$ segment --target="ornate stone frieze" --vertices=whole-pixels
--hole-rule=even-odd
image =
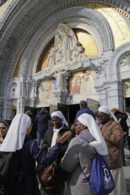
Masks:
[[[88,58],[83,54],[83,50],[84,50],[81,44],[80,45],[72,29],[68,26],[62,23],[58,25],[58,27],[55,34],[54,45],[51,49],[49,54],[48,57],[48,66],[41,72],[36,74],[35,78],[36,80],[38,79],[39,80],[43,78],[45,79],[51,78],[55,78],[56,80],[57,91],[59,91],[63,90],[63,86],[61,80],[63,81],[63,75],[69,70],[74,70],[78,69],[82,67],[82,61],[84,60],[88,60]]]
[[[65,70],[69,68],[65,67],[71,65],[77,61],[80,61],[83,57],[83,50],[84,50],[82,46],[78,41],[73,31],[68,25],[61,23],[60,23],[57,28],[55,34],[54,44],[53,49],[52,47],[48,56],[48,67],[46,71],[51,72],[61,69]]]

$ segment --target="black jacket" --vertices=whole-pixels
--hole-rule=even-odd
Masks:
[[[126,113],[123,113],[119,111],[117,111],[114,113],[121,126],[123,130],[126,134],[127,136],[128,132],[128,127],[126,121],[127,117],[128,117]]]
[[[48,121],[52,119],[51,118],[49,114],[45,112],[39,112],[36,117],[35,120],[35,125],[37,130],[41,132],[47,130],[48,128]]]

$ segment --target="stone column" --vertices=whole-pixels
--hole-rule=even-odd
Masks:
[[[27,98],[27,94],[26,83],[27,77],[23,75],[20,77],[19,84],[20,88],[18,97],[17,102],[17,113],[23,113],[25,108]]]
[[[31,80],[30,87],[29,101],[29,105],[32,107],[35,107],[37,101],[38,95],[38,87],[40,83],[41,82]]]
[[[123,93],[123,89],[122,82],[118,81],[113,82],[105,83],[104,82],[104,86],[102,87],[97,87],[96,89],[99,94],[100,103],[101,105],[105,105],[109,107],[111,109],[113,107],[119,108],[119,110],[123,110],[123,97],[122,99]]]
[[[66,86],[65,72],[60,72],[55,74],[56,82],[56,91],[55,89],[54,93],[57,98],[57,102],[59,103],[66,104],[67,91]]]
[[[124,104],[123,100],[122,96],[123,98],[123,85],[121,81],[117,81],[109,83],[108,94],[108,104],[111,108],[114,107],[119,108],[119,110],[123,111]]]

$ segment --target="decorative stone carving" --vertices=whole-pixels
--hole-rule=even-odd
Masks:
[[[48,67],[51,67],[55,65],[64,64],[70,64],[74,63],[78,59],[82,57],[83,49],[83,48],[79,42],[78,41],[76,37],[76,36],[71,28],[65,24],[61,23],[62,24],[59,24],[55,33],[54,45],[53,49],[52,47],[48,56]]]
[[[53,67],[51,66],[55,65],[56,60],[55,59],[55,48],[54,47],[52,48],[51,49],[48,55],[48,67]]]
[[[130,68],[130,52],[129,52],[124,55],[123,56],[120,61],[120,65],[123,66],[129,66]]]
[[[121,80],[125,79],[129,79],[130,71],[130,54],[129,50],[126,54],[125,52],[124,55],[120,58],[119,63],[120,67],[119,65],[120,78]]]

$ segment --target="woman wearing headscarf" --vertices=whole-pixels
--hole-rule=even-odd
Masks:
[[[17,181],[18,179],[19,183],[16,183],[15,188],[12,188],[12,182],[8,183],[6,191],[3,195],[40,195],[40,192],[38,188],[38,184],[36,174],[35,165],[35,161],[44,165],[45,166],[52,163],[57,157],[59,154],[62,143],[68,139],[70,133],[69,132],[60,137],[61,136],[58,137],[56,145],[51,149],[47,152],[44,148],[40,149],[38,146],[37,140],[28,140],[28,136],[31,132],[32,127],[31,122],[31,118],[26,114],[17,114],[14,118],[12,122],[5,138],[3,142],[0,147],[0,152],[17,152],[19,157],[18,162],[18,172],[18,176]]]
[[[68,126],[68,124],[64,116],[61,111],[55,111],[51,113],[51,120],[52,126],[50,126],[50,127],[46,133],[44,137],[44,144],[47,144],[48,148],[49,148],[53,147],[56,143],[57,141],[57,137],[58,135],[62,135],[65,132],[70,130]],[[60,155],[61,157],[63,151],[64,154],[64,148],[63,146],[62,148],[62,152],[61,151]],[[66,145],[66,143],[64,143],[64,147]]]
[[[108,154],[107,147],[98,127],[95,121],[92,116],[86,113],[83,114],[82,114],[77,118],[77,122],[75,124],[75,129],[76,135],[70,142],[64,156],[63,157],[61,161],[61,167],[65,170],[69,172],[70,172],[70,176],[68,179],[68,186],[67,191],[65,195],[93,195],[93,194],[90,189],[89,182],[90,173],[92,161],[91,160],[93,155],[97,152],[102,155],[104,155],[104,156]]]
[[[44,137],[44,141],[43,143],[47,145],[48,149],[52,147],[56,144],[57,140],[57,136],[62,135],[66,132],[70,131],[69,126],[68,128],[68,124],[64,116],[61,111],[55,111],[51,113],[51,118],[52,126],[47,130],[45,135]],[[61,170],[61,168],[59,168],[59,165],[60,161],[64,154],[67,148],[68,144],[70,140],[69,138],[64,144],[62,144],[61,150],[59,155],[56,161],[58,167],[58,171],[57,175],[58,173],[59,183],[62,180],[66,180],[67,174],[65,171]],[[45,195],[46,194],[43,188],[43,195]],[[49,195],[53,195],[54,194],[49,193]],[[55,195],[61,195],[58,193],[56,194]],[[63,194],[62,191],[61,194]],[[59,184],[60,186],[60,183]]]
[[[6,135],[8,130],[11,123],[11,120],[2,120],[0,123],[0,144],[2,144]]]
[[[122,150],[123,134],[124,136],[123,131],[120,124],[110,109],[106,106],[101,106],[98,108],[97,119],[99,120],[100,126],[99,125],[102,134],[106,142],[108,149],[109,157],[108,164],[115,182],[116,187],[115,188],[110,194],[113,195],[126,195],[126,187],[123,170],[122,165],[123,167],[122,154]]]

